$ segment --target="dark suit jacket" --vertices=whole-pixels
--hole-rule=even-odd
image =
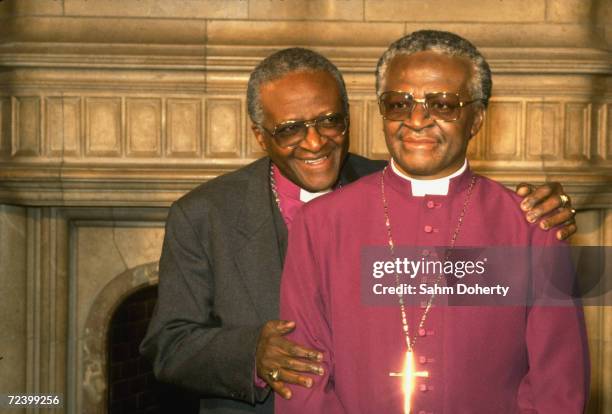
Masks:
[[[193,390],[201,396],[200,413],[273,413],[273,401],[269,390],[254,386],[256,345],[262,325],[269,320],[278,319],[280,279],[286,246],[287,230],[270,191],[269,178],[270,159],[265,157],[243,168],[200,185],[173,204],[169,213],[159,270],[160,277],[158,302],[140,351],[152,360],[155,374],[158,379]],[[341,183],[346,184],[382,168],[386,163],[349,154],[341,170]]]

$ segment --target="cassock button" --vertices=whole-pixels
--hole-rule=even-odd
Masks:
[[[419,336],[424,337],[422,336],[426,336],[426,330],[424,328],[420,328],[418,331]]]
[[[425,225],[424,227],[424,231],[427,233],[431,233],[433,231],[433,227],[430,225]]]
[[[422,364],[426,364],[427,362],[427,358],[424,356],[420,356],[419,358],[419,362]]]
[[[429,200],[426,204],[426,205],[429,209],[433,209],[435,206],[435,202],[431,200]]]
[[[430,251],[426,249],[425,248],[422,252],[422,254],[425,258],[426,257],[430,254]]]
[[[419,390],[422,392],[426,392],[428,389],[427,385],[423,384],[422,383],[419,387]]]

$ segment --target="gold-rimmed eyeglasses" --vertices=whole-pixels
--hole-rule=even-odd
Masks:
[[[404,121],[410,118],[414,109],[418,103],[423,105],[428,117],[437,121],[453,122],[459,118],[461,113],[461,108],[472,103],[481,101],[481,99],[477,99],[469,101],[461,101],[459,94],[450,92],[439,92],[427,93],[424,98],[418,99],[408,92],[398,91],[387,91],[380,95],[378,102],[380,111],[384,119],[395,121]]]

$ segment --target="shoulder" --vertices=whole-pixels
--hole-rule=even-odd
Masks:
[[[348,153],[347,156],[346,163],[352,167],[358,174],[361,177],[383,169],[388,162],[384,160],[374,160],[352,153]]]
[[[475,174],[479,181],[481,187],[481,191],[485,191],[497,197],[502,197],[502,202],[507,202],[511,201],[515,204],[517,208],[522,198],[513,191],[509,189],[501,183],[485,176],[479,174]]]
[[[500,183],[484,176],[477,175],[480,183],[477,198],[477,202],[485,207],[483,214],[488,216],[491,220],[499,223],[505,228],[512,229],[514,234],[523,234],[527,241],[533,245],[554,245],[565,244],[556,239],[554,229],[546,231],[541,229],[537,223],[529,223],[525,218],[525,213],[521,210],[520,205],[523,198]]]
[[[386,165],[386,161],[376,160],[372,160],[352,153],[348,153],[342,167],[340,174],[340,182],[344,185],[355,181],[362,177],[382,169]]]
[[[519,206],[522,198],[513,191],[507,188],[501,183],[481,175],[475,174],[478,179],[478,183],[476,192],[479,204],[485,206],[485,211],[503,214],[505,220],[512,218],[521,219],[521,224],[526,223],[523,217],[523,213]]]
[[[372,173],[354,182],[346,185],[330,193],[316,199],[304,205],[301,209],[306,217],[311,217],[330,222],[339,222],[348,217],[354,217],[363,214],[369,209],[371,204],[380,197],[380,173]]]
[[[195,214],[201,214],[202,211],[211,209],[232,210],[232,207],[238,207],[242,206],[247,193],[247,190],[251,184],[258,181],[267,182],[269,167],[269,159],[265,157],[235,171],[217,177],[198,186],[174,202],[172,208],[180,208],[188,216]]]

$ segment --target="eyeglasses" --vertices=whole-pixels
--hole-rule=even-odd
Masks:
[[[307,135],[309,127],[314,127],[319,135],[326,138],[335,138],[346,133],[348,126],[348,118],[346,115],[337,113],[329,113],[310,120],[286,121],[276,125],[271,132],[261,124],[257,125],[275,139],[279,146],[284,147],[296,147]]]
[[[482,101],[479,99],[468,101],[461,101],[458,93],[442,92],[427,93],[423,99],[417,99],[411,93],[398,91],[389,91],[383,93],[379,98],[379,109],[384,119],[395,121],[404,121],[410,118],[417,103],[422,104],[428,117],[434,120],[450,122],[457,120],[460,116],[461,108],[475,102]]]

